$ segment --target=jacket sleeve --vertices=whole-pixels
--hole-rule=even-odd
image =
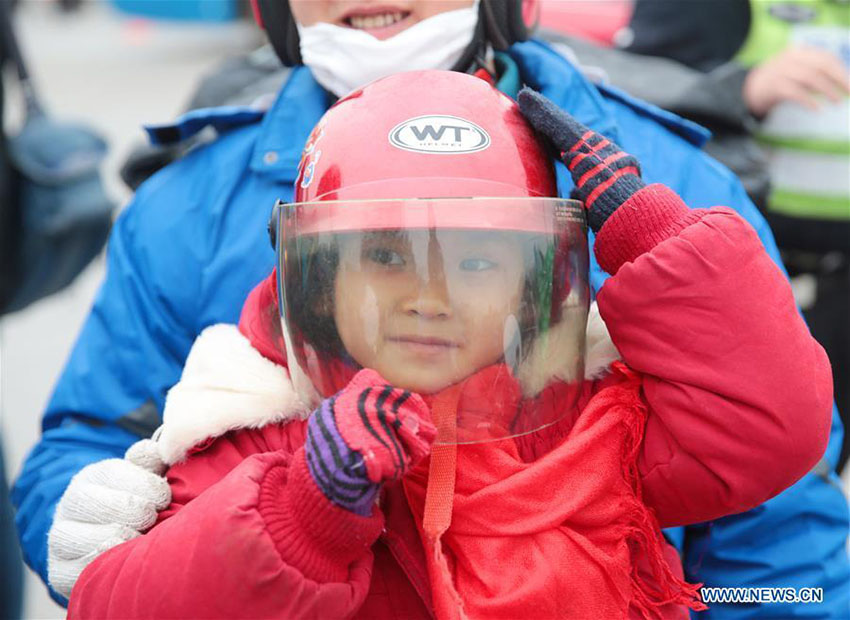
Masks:
[[[787,490],[750,511],[687,528],[682,551],[687,576],[691,582],[704,582],[708,585],[794,587],[820,586],[824,588],[824,602],[820,604],[782,604],[751,606],[717,603],[702,616],[739,620],[781,618],[796,614],[807,617],[841,617],[850,615],[850,564],[846,550],[849,522],[847,501],[831,463],[837,463],[843,432],[837,409],[833,404],[832,429],[826,455],[815,469]],[[690,207],[730,206],[756,230],[766,252],[781,270],[782,266],[779,252],[768,224],[746,195],[743,187],[730,171],[690,144],[666,131],[646,127],[649,121],[636,118],[632,110],[609,98],[607,103],[623,129],[614,140],[642,162],[644,179],[650,182],[661,182],[676,190]],[[606,276],[593,260],[591,278],[595,290],[601,290]]]
[[[767,255],[752,228],[729,208],[688,211],[676,194],[660,186],[649,186],[620,208],[597,237],[596,253],[600,263],[614,273],[598,295],[599,309],[625,362],[644,375],[643,392],[650,411],[640,463],[646,502],[655,509],[662,527],[702,521],[748,510],[782,491],[804,475],[822,456],[828,439],[831,407],[831,378],[828,360],[799,316],[787,280]]]
[[[187,469],[183,467],[182,482],[169,476],[175,492],[175,504],[168,510],[169,515],[148,533],[104,553],[83,572],[71,595],[69,618],[255,617],[349,617],[360,607],[370,587],[372,563],[371,546],[381,531],[384,519],[377,507],[368,519],[343,510],[328,502],[310,480],[302,446],[292,454],[286,446],[275,451],[253,454],[193,498],[187,496],[184,485]],[[210,453],[195,457],[203,468],[214,462],[218,473],[229,467],[220,448],[230,440],[225,436],[212,445]]]
[[[182,364],[198,331],[193,323],[200,316],[198,302],[208,241],[198,232],[204,230],[201,191],[186,179],[198,177],[199,158],[194,156],[160,173],[144,186],[116,222],[108,244],[106,276],[44,414],[42,436],[28,457],[11,495],[17,508],[16,520],[26,561],[43,579],[47,580],[47,535],[57,503],[74,474],[94,461],[122,456],[125,450],[141,437],[147,437],[159,426],[165,393],[179,378]],[[168,234],[168,243],[151,243]],[[235,304],[233,321],[240,306]]]

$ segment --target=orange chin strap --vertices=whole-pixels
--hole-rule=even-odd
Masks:
[[[423,518],[423,529],[429,558],[428,565],[430,575],[435,615],[440,620],[457,620],[466,618],[461,598],[454,585],[451,571],[442,547],[441,538],[451,524],[457,467],[457,410],[463,383],[445,390],[436,396],[432,404],[432,417],[437,430],[437,437],[431,452]]]

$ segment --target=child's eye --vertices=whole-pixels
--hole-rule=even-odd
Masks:
[[[497,265],[495,262],[481,258],[473,258],[461,261],[460,266],[461,270],[476,272],[483,271],[495,268]]]
[[[367,250],[366,254],[368,259],[373,262],[383,266],[403,266],[405,263],[404,258],[397,252],[388,248],[383,248],[379,247]]]

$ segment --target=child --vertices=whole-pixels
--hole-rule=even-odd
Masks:
[[[476,77],[446,72],[418,72],[382,79],[339,101],[319,123],[304,151],[294,204],[277,207],[274,224],[280,267],[248,297],[238,327],[212,326],[196,342],[179,384],[170,392],[158,449],[167,465],[173,500],[150,532],[104,553],[83,572],[71,595],[69,617],[682,618],[703,606],[658,528],[701,521],[749,509],[793,483],[817,461],[827,444],[831,396],[828,361],[799,318],[787,283],[746,223],[726,207],[690,210],[667,187],[643,184],[637,161],[527,90],[519,98],[525,115],[560,151],[595,234],[595,257],[611,276],[596,298],[608,331],[588,304],[586,237],[576,203],[559,199],[548,157],[513,102]]]

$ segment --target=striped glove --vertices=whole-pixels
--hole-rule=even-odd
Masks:
[[[542,95],[525,87],[519,94],[518,101],[522,113],[533,127],[554,145],[571,174],[575,185],[571,196],[583,203],[588,212],[588,223],[594,232],[598,232],[611,214],[635,193],[644,187],[638,161],[606,138],[583,125]]]
[[[382,483],[400,478],[412,466],[428,454],[436,434],[427,405],[418,394],[392,387],[375,371],[367,369],[359,372],[341,392],[326,400],[310,415],[305,446],[307,466],[314,482],[328,500],[347,510],[362,516],[370,515]]]

